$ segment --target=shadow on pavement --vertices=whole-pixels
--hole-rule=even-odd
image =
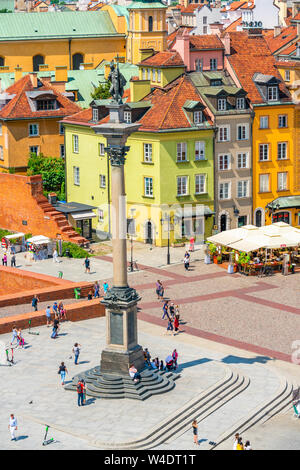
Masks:
[[[258,363],[265,364],[269,361],[273,361],[273,359],[267,356],[257,356],[254,358],[248,358],[230,355],[222,359],[222,362],[229,364],[239,364],[237,363],[249,364]]]
[[[176,372],[180,372],[183,368],[184,369],[198,365],[213,361],[211,360],[213,359],[203,358],[201,359],[199,359],[180,364],[177,369]]]

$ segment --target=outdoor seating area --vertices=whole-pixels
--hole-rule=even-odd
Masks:
[[[249,225],[239,228],[222,232],[207,239],[208,243],[207,247],[206,264],[213,262],[227,267],[229,273],[239,272],[246,275],[268,276],[281,271],[285,276],[289,273],[295,273],[295,270],[300,269],[300,230],[285,223],[280,222],[268,226],[260,227]]]

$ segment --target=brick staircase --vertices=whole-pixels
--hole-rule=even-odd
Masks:
[[[89,245],[89,241],[77,233],[74,229],[68,222],[65,216],[60,212],[55,209],[53,205],[49,203],[47,199],[39,197],[37,201],[38,206],[41,208],[45,215],[51,219],[56,223],[58,231],[61,235],[63,240],[74,243],[78,245],[87,247]]]

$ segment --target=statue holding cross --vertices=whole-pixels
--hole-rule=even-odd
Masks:
[[[111,86],[109,91],[114,101],[119,104],[122,104],[122,97],[124,92],[124,88],[126,84],[126,81],[124,77],[119,70],[119,65],[118,56],[117,57],[116,66],[113,60],[110,65],[110,72],[108,78],[109,81],[111,81]]]

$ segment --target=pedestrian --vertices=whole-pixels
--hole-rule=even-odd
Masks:
[[[175,307],[173,302],[172,301],[169,307],[169,312],[172,319],[174,320],[175,312]]]
[[[244,450],[243,442],[242,441],[242,437],[239,437],[238,440],[236,450]]]
[[[103,287],[104,295],[108,292],[109,288],[109,286],[107,282],[106,281],[103,283]]]
[[[36,312],[38,310],[38,306],[39,298],[38,299],[37,295],[34,295],[33,299],[32,300],[32,306]]]
[[[99,298],[100,296],[100,286],[97,280],[94,285],[94,298]]]
[[[16,267],[16,258],[14,253],[11,258],[11,267]]]
[[[11,440],[14,441],[16,441],[17,440],[15,435],[15,431],[18,429],[17,426],[17,420],[14,416],[14,414],[11,414],[10,417],[8,429],[9,427],[11,435]]]
[[[62,302],[60,302],[59,306],[60,320],[62,321],[66,321],[67,319],[66,314],[66,310]]]
[[[160,366],[159,359],[158,357],[154,359],[154,363],[156,368],[159,369]]]
[[[7,255],[5,252],[2,259],[2,262],[3,266],[7,266]]]
[[[58,314],[58,305],[56,301],[55,301],[52,307],[53,313],[55,316]]]
[[[15,325],[13,326],[12,335],[11,346],[13,345],[14,341],[17,341],[18,333],[16,326]]]
[[[186,252],[184,258],[184,266],[186,271],[188,271],[189,270],[190,256],[188,252]]]
[[[25,342],[23,337],[22,336],[22,331],[20,327],[18,331],[17,330],[17,335],[18,345],[22,347],[22,349],[23,349]]]
[[[244,450],[253,450],[251,444],[249,440],[247,440],[244,447]]]
[[[164,370],[164,364],[163,360],[161,360],[159,368],[161,372],[162,371]]]
[[[196,418],[192,423],[193,434],[194,440],[194,444],[199,445],[198,436],[198,426]]]
[[[52,339],[55,339],[57,336],[59,328],[59,319],[57,318],[55,318],[53,322],[53,328],[51,336]]]
[[[85,273],[90,273],[90,261],[88,256],[86,256],[86,257],[83,264],[85,267]]]
[[[160,280],[157,280],[156,285],[156,289],[157,299],[160,300],[160,292],[162,288],[162,285]]]
[[[164,317],[166,316],[169,320],[168,307],[168,300],[166,300],[163,306],[163,314],[162,319],[166,318]]]
[[[92,300],[93,296],[93,292],[91,289],[88,293],[88,297],[87,298],[88,300]]]
[[[177,362],[178,358],[178,353],[176,349],[175,348],[172,354],[172,356],[174,363],[174,368],[175,370],[178,366]]]
[[[174,324],[174,331],[175,329],[174,335],[178,333],[179,331],[179,316],[177,315],[175,315]]]
[[[59,263],[58,257],[58,253],[56,249],[54,249],[53,256],[53,262],[58,263]]]
[[[78,360],[80,352],[80,348],[81,346],[80,344],[76,342],[73,347],[72,351],[74,354],[74,362],[76,366],[78,364]]]
[[[168,323],[166,333],[167,335],[169,330],[170,331],[172,335],[173,327],[172,319],[168,317]]]
[[[82,379],[79,379],[78,383],[77,384],[78,403],[78,406],[84,406],[83,400],[84,396],[84,387],[85,389]]]
[[[233,447],[233,450],[237,450],[237,446],[239,437],[239,433],[236,433],[235,435]]]
[[[52,320],[51,319],[51,310],[50,306],[47,306],[46,310],[46,314],[47,326],[48,328],[50,325]]]
[[[83,390],[83,405],[87,404],[86,403],[86,385],[84,380],[82,378]]]
[[[160,290],[159,294],[162,301],[164,297],[164,288],[162,283],[160,280]]]
[[[68,373],[67,369],[64,363],[65,362],[61,362],[61,365],[59,367],[58,374],[60,374],[61,380],[61,385],[63,386],[65,385],[65,381],[66,373]]]

